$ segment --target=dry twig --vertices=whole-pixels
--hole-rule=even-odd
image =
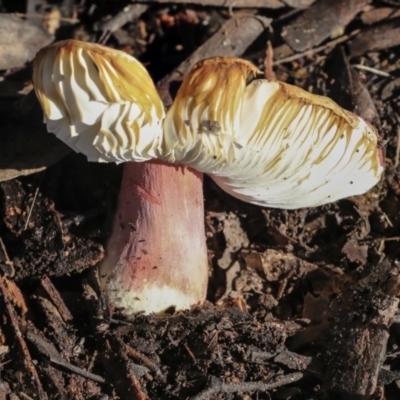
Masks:
[[[10,300],[10,295],[4,282],[4,278],[0,275],[0,288],[8,315],[18,343],[24,360],[24,364],[28,372],[32,375],[34,384],[35,384],[37,393],[40,400],[47,400],[47,396],[43,388],[38,374],[21,331],[19,327],[18,320],[17,316],[13,307]]]
[[[195,396],[190,399],[193,400],[205,400],[209,398],[209,397],[218,393],[226,393],[249,392],[261,391],[264,392],[285,385],[290,384],[299,380],[303,377],[303,373],[299,372],[286,375],[280,377],[273,382],[269,383],[263,382],[248,382],[234,383],[230,382],[226,383],[220,379],[215,377],[211,377],[210,383],[208,387],[201,392]]]
[[[155,373],[157,377],[163,380],[165,380],[165,378],[162,373],[158,365],[155,363],[150,359],[143,354],[134,349],[130,346],[126,344],[124,344],[126,350],[126,354],[132,358],[136,361],[141,363]],[[123,343],[122,340],[121,343]]]
[[[12,15],[13,15],[20,18],[39,19],[44,19],[46,15],[42,14],[36,14],[16,13],[12,13]],[[71,24],[76,24],[80,22],[80,20],[75,18],[71,18],[61,17],[58,19],[62,22],[68,23]]]
[[[148,6],[144,4],[134,4],[126,7],[123,10],[107,21],[101,24],[100,29],[104,32],[108,32],[112,33],[116,31],[121,28],[125,24],[134,20],[140,17],[143,13],[147,11]]]
[[[4,255],[5,259],[5,264],[10,267],[10,271],[7,271],[7,276],[12,277],[14,276],[15,272],[15,271],[13,263],[9,257],[5,246],[3,241],[1,237],[0,238],[0,246]]]
[[[270,40],[267,43],[266,54],[264,60],[264,66],[265,70],[264,75],[265,73],[265,78],[271,80],[275,80],[276,76],[273,70],[273,48]]]
[[[74,319],[72,315],[65,304],[59,293],[47,275],[45,275],[41,280],[41,284],[60,314],[64,322],[68,322]]]
[[[31,217],[34,206],[36,202],[36,201],[40,186],[40,182],[35,190],[34,197],[30,206],[28,214],[26,221],[22,230],[25,231],[28,227],[29,222]]]
[[[69,370],[74,373],[82,376],[88,379],[90,379],[99,383],[105,383],[105,379],[98,375],[92,373],[73,365],[70,363],[65,361],[60,358],[56,358],[52,357],[51,356],[50,361],[55,364],[63,367]]]
[[[344,35],[327,43],[323,45],[306,51],[301,53],[295,54],[291,56],[278,60],[274,61],[273,66],[278,65],[290,62],[303,58],[307,56],[311,56],[327,49],[332,48],[339,44],[347,41],[354,36],[358,34],[360,31],[359,29],[354,31],[347,35]]]
[[[196,4],[204,6],[239,8],[268,8],[275,9],[285,7],[285,2],[280,0],[172,0],[141,0],[141,2],[147,4],[152,3],[163,4],[167,3],[186,4]],[[294,6],[296,3],[294,1]]]

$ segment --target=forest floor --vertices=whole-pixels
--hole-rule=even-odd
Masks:
[[[400,289],[400,127],[400,1],[336,0],[195,0],[183,1],[147,0],[139,2],[84,0],[80,2],[28,0],[26,4],[0,0],[0,34],[0,399],[197,399],[278,399],[282,400],[359,399],[400,399],[400,314],[398,308]],[[381,182],[366,194],[315,208],[291,211],[256,207],[228,196],[206,176],[205,181],[205,223],[210,263],[210,280],[206,305],[162,318],[139,315],[131,322],[111,313],[97,283],[95,266],[103,257],[121,179],[122,166],[89,163],[45,131],[42,112],[32,90],[32,60],[37,51],[53,41],[69,38],[95,42],[101,40],[140,59],[162,92],[172,95],[183,75],[197,60],[220,55],[243,57],[280,80],[329,97],[377,126],[385,151],[385,173]]]

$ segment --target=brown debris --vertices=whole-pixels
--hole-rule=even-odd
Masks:
[[[396,95],[400,88],[400,78],[395,78],[386,85],[383,87],[381,95],[382,99],[382,100],[386,101],[387,100],[393,96]]]
[[[191,398],[190,400],[206,400],[211,396],[217,394],[229,393],[246,392],[262,391],[264,392],[285,385],[293,383],[299,380],[304,376],[300,372],[282,376],[278,378],[275,382],[268,383],[262,382],[254,382],[226,383],[221,380],[211,376],[209,386],[199,394]]]
[[[336,302],[338,310],[334,325],[327,335],[327,342],[331,344],[329,350],[330,356],[326,378],[326,384],[330,389],[351,394],[366,396],[374,394],[377,387],[378,375],[384,360],[389,333],[388,331],[398,307],[399,301],[398,297],[400,288],[399,268],[387,260],[375,267],[370,267],[368,275],[352,285],[339,296]]]
[[[105,379],[95,374],[89,372],[73,365],[70,363],[65,361],[58,357],[50,357],[50,361],[55,364],[59,366],[63,367],[72,372],[99,383],[105,383]]]
[[[47,400],[47,395],[45,393],[38,374],[25,341],[23,337],[22,333],[19,327],[18,318],[16,313],[11,303],[10,299],[10,295],[6,287],[4,282],[4,278],[0,276],[0,291],[2,295],[6,310],[17,341],[18,343],[21,354],[23,360],[23,364],[27,371],[31,376],[33,383],[35,392],[38,396],[40,400]],[[30,386],[29,382],[25,382],[28,385]]]
[[[39,49],[51,43],[54,38],[52,35],[46,33],[34,25],[26,21],[9,14],[4,14],[0,14],[0,70],[12,68],[21,67],[28,61],[31,61]]]
[[[54,286],[51,281],[47,275],[44,275],[41,280],[41,284],[44,289],[57,309],[64,322],[69,322],[73,319],[72,315],[66,306],[63,300],[60,295],[60,294]]]
[[[363,8],[371,0],[355,0],[351,1],[345,0],[338,0],[334,1],[328,0],[320,0],[310,7],[286,27],[282,33],[284,39],[296,52],[301,52],[311,48],[317,45],[334,34],[339,29],[343,29]]]
[[[6,278],[4,278],[4,283],[10,295],[10,299],[12,302],[14,306],[18,307],[18,308],[22,314],[26,314],[28,310],[25,300],[22,293],[20,289],[15,282]]]
[[[301,53],[293,54],[293,50],[286,44],[279,46],[275,51],[276,56],[277,60],[272,65],[277,65],[291,62],[302,59],[306,57],[310,57],[321,52],[329,50],[335,48],[339,44],[346,42],[352,37],[357,35],[360,31],[358,30],[352,32],[348,35],[344,35],[330,41],[325,44],[315,48],[309,49]]]
[[[266,79],[275,80],[276,80],[276,76],[273,70],[273,48],[270,40],[267,43],[266,53],[264,61],[264,75]]]
[[[229,268],[237,258],[236,255],[242,248],[246,248],[249,244],[249,240],[241,225],[240,218],[233,213],[226,214],[224,213],[209,213],[211,218],[215,219],[218,229],[224,238],[225,246],[220,257],[217,262],[220,268],[225,269]]]
[[[54,345],[54,344],[47,340],[42,334],[32,327],[28,327],[26,334],[27,340],[33,344],[39,352],[46,356],[46,357],[55,359],[58,358],[62,359],[60,354]]]
[[[266,277],[269,282],[279,281],[290,274],[294,274],[297,276],[303,276],[316,268],[316,266],[306,261],[299,259],[292,254],[271,249],[269,249],[260,255],[261,267]]]
[[[141,385],[136,375],[132,369],[128,358],[124,350],[124,344],[119,339],[112,335],[109,340],[105,340],[105,354],[103,361],[108,378],[114,382],[118,394],[122,400],[129,400],[133,399],[138,400],[145,400],[149,398],[146,395],[142,390]]]
[[[311,357],[305,356],[289,351],[284,351],[277,355],[274,359],[274,361],[280,364],[287,366],[290,370],[307,371],[313,373],[313,374],[321,376],[323,369],[323,367],[321,362]]]
[[[162,317],[138,315],[131,324],[112,316],[107,300],[86,269],[101,259],[120,179],[119,169],[112,165],[94,166],[46,133],[31,86],[29,70],[0,75],[0,179],[10,179],[0,184],[0,267],[4,273],[2,294],[6,299],[0,320],[0,399],[38,399],[40,394],[51,399],[149,399],[153,400],[206,399],[341,399],[397,400],[400,392],[399,358],[398,269],[395,260],[399,259],[400,193],[398,114],[400,107],[398,84],[399,58],[395,52],[378,49],[397,43],[396,2],[371,0],[359,19],[354,11],[362,2],[320,1],[305,0],[239,1],[199,0],[188,1],[143,0],[120,10],[94,0],[92,10],[85,3],[75,6],[67,0],[25,16],[41,25],[44,13],[59,15],[59,37],[83,37],[92,41],[109,38],[109,45],[136,55],[164,86],[163,96],[167,104],[184,74],[198,59],[215,55],[240,56],[261,67],[266,60],[269,78],[274,71],[279,79],[332,98],[377,126],[382,121],[379,131],[386,145],[386,177],[370,193],[317,208],[291,211],[264,209],[242,203],[225,194],[206,178],[205,190],[210,268],[209,301],[222,300],[220,308],[207,303],[201,308]],[[279,36],[287,26],[293,43],[298,36],[309,46],[297,54]],[[350,57],[357,53],[360,39],[368,40],[360,48],[364,57],[350,64],[346,46],[350,42]],[[308,14],[309,33],[298,25]],[[20,177],[46,168],[40,176]],[[382,257],[390,264],[371,266]],[[29,7],[45,3],[28,0]],[[265,42],[272,44],[265,58]],[[393,13],[381,7],[392,4]],[[272,47],[275,60],[272,72]]]
[[[349,42],[349,51],[351,57],[355,57],[360,56],[370,51],[375,51],[400,45],[400,18],[394,18],[372,26],[364,30]]]
[[[368,245],[360,245],[357,241],[353,240],[349,240],[345,245],[342,250],[349,260],[349,261],[358,263],[361,265],[365,265],[367,261],[368,251]]]
[[[141,0],[142,3],[154,3],[163,4],[167,3],[184,4],[196,4],[204,6],[224,7],[251,8],[269,8],[274,9],[284,7],[288,2],[293,3],[293,1],[275,0],[188,0]],[[302,0],[299,8],[304,8],[304,2],[309,3],[312,1],[310,0]]]
[[[70,331],[64,322],[55,306],[51,302],[45,298],[40,296],[35,296],[34,298],[38,305],[40,311],[45,315],[47,323],[47,327],[49,334],[57,345],[57,346],[61,351],[64,357],[70,358],[72,354],[72,350],[77,340],[76,336]]]
[[[312,5],[316,0],[283,0],[283,1],[287,6],[299,9],[305,9]]]
[[[372,25],[386,19],[397,18],[395,17],[400,17],[400,10],[396,9],[397,8],[384,7],[380,7],[378,8],[372,8],[362,13],[361,18],[362,22],[367,25]]]
[[[162,373],[158,365],[143,354],[129,346],[130,345],[125,345],[125,350],[127,355],[137,361],[141,363],[155,373],[156,377],[165,381],[165,378]]]
[[[126,7],[120,12],[116,15],[107,21],[101,24],[102,25],[98,28],[103,31],[111,33],[115,32],[127,23],[137,19],[148,9],[148,6],[144,4],[134,4]]]
[[[61,275],[71,269],[84,269],[94,265],[103,258],[103,247],[89,239],[83,239],[72,234],[65,236],[59,212],[55,210],[54,205],[49,199],[39,195],[34,203],[33,199],[36,193],[32,190],[27,193],[22,184],[14,179],[0,184],[2,190],[5,196],[5,201],[3,205],[3,220],[9,230],[25,248],[27,252],[22,252],[16,257],[12,258],[16,280],[28,276],[41,275],[42,271],[46,269],[46,265],[53,265],[47,272],[52,275]],[[82,243],[87,240],[91,243],[88,248],[82,246]],[[26,230],[25,227],[29,215],[29,223]],[[40,247],[40,251],[33,250]],[[28,213],[32,209],[31,215]]]

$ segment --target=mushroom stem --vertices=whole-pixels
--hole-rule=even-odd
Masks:
[[[123,311],[124,315],[128,317],[137,312],[160,313],[171,307],[178,309],[185,309],[205,300],[208,276],[207,250],[205,240],[202,174],[187,167],[156,162],[139,163],[131,162],[124,166],[123,178],[112,233],[107,245],[107,255],[99,267],[102,284],[113,306]]]

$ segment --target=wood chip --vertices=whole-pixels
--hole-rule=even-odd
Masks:
[[[166,4],[170,3],[177,4],[196,4],[206,6],[222,7],[249,8],[268,8],[275,9],[285,7],[287,1],[273,0],[141,0],[141,3],[147,3]],[[292,0],[291,3],[297,0]],[[299,3],[304,3],[304,0]]]
[[[41,284],[44,289],[57,309],[64,322],[69,322],[73,319],[72,315],[65,304],[60,294],[54,286],[51,281],[46,274],[41,280]]]
[[[311,48],[321,43],[339,29],[346,27],[348,23],[352,21],[356,14],[358,14],[370,0],[338,0],[334,1],[330,0],[320,0],[315,3],[286,27],[282,32],[282,36],[288,45],[298,52],[301,52]]]
[[[4,283],[4,279],[0,275],[0,291],[2,294],[5,305],[6,310],[9,319],[17,341],[24,365],[27,371],[32,377],[32,381],[39,399],[42,400],[47,400],[48,398],[44,390],[38,373],[32,359],[26,343],[24,339],[21,331],[19,327],[18,318],[16,313],[11,303],[10,298],[10,294]]]
[[[353,57],[360,56],[369,51],[376,51],[400,45],[400,18],[395,18],[378,25],[374,25],[364,30],[349,42],[349,48],[350,56]]]
[[[382,7],[378,8],[373,8],[365,12],[361,15],[361,19],[363,23],[367,25],[371,25],[387,19],[398,17],[400,17],[400,10],[394,8],[386,7]]]
[[[143,13],[147,11],[148,6],[144,4],[134,4],[126,7],[119,13],[109,20],[101,24],[100,29],[103,31],[114,32],[121,28],[125,24],[139,18]]]
[[[49,44],[54,40],[53,36],[45,32],[36,26],[26,21],[9,14],[0,14],[0,70],[19,67],[23,66],[27,61],[31,61],[39,49]]]
[[[326,376],[326,384],[328,388],[352,395],[368,396],[373,395],[377,387],[379,372],[383,363],[392,320],[398,308],[399,301],[398,297],[400,289],[400,270],[398,265],[385,260],[380,264],[369,268],[369,273],[338,296],[337,301],[338,312],[334,320],[335,324],[327,333],[325,338],[329,346],[328,366]]]

